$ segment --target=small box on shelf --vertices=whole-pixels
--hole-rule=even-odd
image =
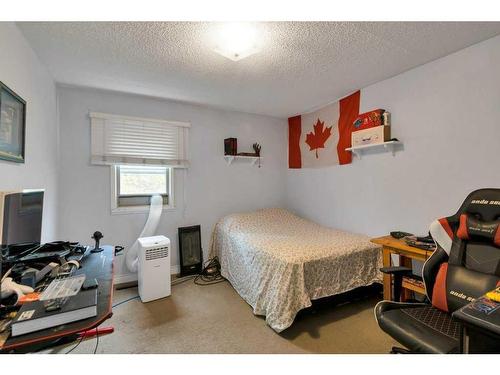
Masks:
[[[390,126],[380,125],[382,126],[377,126],[366,129],[353,132],[351,136],[351,141],[352,147],[362,146],[363,145],[380,144],[389,141],[391,138]]]
[[[224,140],[224,155],[237,155],[237,138],[227,138],[225,139]]]
[[[356,131],[384,125],[389,126],[390,124],[390,113],[383,109],[377,109],[360,114],[353,123],[353,131]]]

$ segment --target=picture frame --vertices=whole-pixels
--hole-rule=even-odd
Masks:
[[[25,163],[25,145],[26,123],[26,101],[22,98],[0,80],[0,160],[3,160],[20,163]]]

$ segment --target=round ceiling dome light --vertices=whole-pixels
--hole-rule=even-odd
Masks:
[[[226,23],[220,24],[214,29],[214,51],[227,58],[234,61],[238,61],[258,52],[257,41],[257,30],[255,26],[250,23],[230,22]]]

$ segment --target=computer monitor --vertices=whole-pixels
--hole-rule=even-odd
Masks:
[[[21,192],[0,192],[0,243],[2,247],[30,243],[40,243],[41,239],[43,206],[44,190],[25,190]]]

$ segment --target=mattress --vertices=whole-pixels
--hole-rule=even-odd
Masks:
[[[229,281],[238,293],[253,309],[254,314],[265,316],[267,324],[277,332],[281,332],[292,324],[297,312],[311,305],[312,300],[345,292],[361,286],[365,286],[382,280],[379,270],[382,262],[380,248],[370,242],[367,236],[347,232],[325,227],[297,216],[285,209],[273,208],[247,213],[233,214],[225,217],[216,224],[212,238],[210,255],[219,257],[222,275]]]

